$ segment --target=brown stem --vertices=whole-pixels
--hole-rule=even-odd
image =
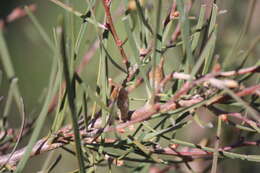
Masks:
[[[105,132],[118,131],[125,128],[138,123],[145,121],[149,119],[154,115],[158,113],[162,113],[174,110],[181,108],[188,107],[197,103],[204,101],[204,97],[198,97],[187,100],[185,99],[171,100],[165,103],[156,103],[152,105],[147,104],[144,106],[134,111],[131,118],[128,122],[121,123],[115,126],[110,126],[102,130]],[[49,141],[49,138],[44,138],[38,141],[34,147],[31,156],[33,156],[55,149],[67,144],[74,140],[73,132],[72,134],[71,131],[72,127],[69,125],[61,129],[54,137],[52,141]],[[93,130],[86,132],[85,130],[81,130],[80,132],[84,139],[85,143],[92,143],[94,138],[92,137],[100,131],[101,121],[98,119],[95,123],[90,125],[92,126],[87,129]],[[260,89],[260,84],[258,85],[252,86],[241,90],[235,93],[239,97],[248,95],[253,94]],[[9,160],[8,164],[14,165],[20,160],[26,149],[27,148],[23,148],[13,153],[13,155]],[[209,79],[215,77],[216,74],[209,74],[205,76],[192,82],[188,83],[188,87],[185,88],[185,91],[189,89],[191,86],[199,84],[204,81]],[[11,156],[8,154],[0,157],[0,165],[4,163]],[[237,73],[232,73],[232,75],[242,74],[247,73],[251,73],[255,68],[250,68],[250,70],[246,70],[242,73],[243,70]],[[222,99],[226,97],[222,95],[217,99],[209,103],[210,104],[218,103],[222,101]],[[112,139],[107,142],[115,142]],[[251,121],[247,123],[252,123]],[[232,116],[232,114],[229,115]]]
[[[106,17],[108,19],[106,19],[109,31],[110,31],[112,35],[119,50],[123,60],[123,62],[126,66],[128,72],[129,65],[130,66],[127,55],[126,54],[123,48],[123,43],[120,39],[118,35],[114,26],[112,17],[110,11],[110,4],[109,6],[110,1],[108,0],[102,0],[105,11]]]
[[[27,15],[27,14],[23,8],[19,7],[18,7],[14,9],[13,9],[11,13],[9,14],[5,20],[4,19],[0,19],[0,29],[2,29],[6,26],[4,25],[12,22],[23,17]],[[32,4],[28,6],[28,9],[32,11],[35,11],[36,9],[36,5],[34,4]]]
[[[213,152],[209,152],[202,150],[198,148],[194,148],[190,149],[187,151],[179,151],[176,149],[171,147],[168,147],[164,148],[160,148],[152,150],[154,152],[160,154],[173,155],[182,157],[186,157],[188,156],[192,158],[192,159],[200,157],[212,156],[213,154]],[[260,142],[260,141],[241,141],[236,144],[219,148],[219,151],[229,151],[239,147],[252,146],[259,146]]]

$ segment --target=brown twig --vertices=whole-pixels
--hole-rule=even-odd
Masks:
[[[238,75],[240,75],[248,73],[260,72],[260,66],[253,66],[251,67],[250,67],[242,69],[235,71],[236,70],[225,72],[220,72],[218,75],[218,76],[227,77]]]
[[[123,48],[123,43],[120,39],[118,35],[114,26],[112,16],[110,12],[110,6],[111,0],[102,0],[105,11],[106,16],[107,20],[106,18],[108,28],[112,35],[119,50],[123,60],[123,62],[125,65],[127,69],[127,72],[130,66],[127,55],[126,54]]]
[[[0,147],[0,155],[3,154],[4,154],[13,147],[13,142],[18,140],[20,134],[17,134],[20,132],[17,132],[18,130],[11,128],[9,128],[9,129],[1,131],[0,132],[0,136],[1,136],[0,140],[3,140],[5,138],[9,139],[4,142],[6,143],[2,143]],[[21,136],[22,136],[21,139],[23,139],[22,137],[28,134],[30,134],[28,133],[32,130],[32,126],[34,122],[35,121],[30,121],[32,122],[26,122],[23,129]]]
[[[9,153],[9,157],[6,160],[4,164],[2,164],[2,167],[0,166],[0,171],[2,168],[3,166],[7,164],[14,154],[23,136],[23,132],[25,128],[26,123],[25,125],[26,120],[24,106],[23,102],[21,99],[21,103],[22,107],[21,110],[22,116],[22,120],[20,130],[17,137],[16,143],[13,148],[10,154]]]
[[[90,60],[94,55],[99,47],[100,43],[100,40],[98,39],[96,39],[89,49],[86,52],[79,65],[76,69],[77,74],[79,74],[80,75],[83,70],[89,62]],[[50,113],[51,112],[56,108],[58,100],[58,94],[56,94],[53,98],[50,105],[49,106],[48,112]],[[116,11],[116,13],[115,17],[118,17],[124,11],[120,10],[122,9],[121,5]],[[65,89],[65,83],[63,82],[62,87],[63,92]]]
[[[247,95],[254,94],[258,91],[260,90],[260,84],[256,85],[254,85],[244,89],[236,93],[237,96],[242,97]],[[218,97],[210,104],[218,103],[228,99],[230,97],[225,95],[224,97],[223,95]]]
[[[54,136],[54,138],[50,141],[49,142],[48,138],[44,138],[38,141],[33,148],[31,155],[31,157],[59,148],[70,143],[74,141],[74,135],[72,131],[71,133],[71,126],[67,126],[63,128]],[[151,149],[149,150],[154,153],[161,154],[172,155],[182,157],[191,157],[192,159],[200,157],[211,156],[212,156],[212,152],[208,152],[198,148],[193,149],[189,149],[189,151],[177,151],[176,148],[169,147],[163,148],[158,148],[158,145],[157,148]],[[259,146],[260,142],[258,141],[239,141],[239,142],[233,145],[220,148],[219,151],[229,151],[233,149],[238,147],[249,146]],[[26,149],[26,147],[25,147],[13,153],[13,157],[9,160],[8,164],[12,166],[16,165],[17,163],[21,158]],[[82,136],[84,141],[84,144],[89,144],[98,145],[101,141],[98,139],[94,141],[92,137],[89,137],[88,133],[84,130],[82,130],[81,133]],[[107,138],[103,140],[102,141],[103,144],[111,144],[115,143],[118,139]],[[8,155],[0,156],[0,165],[3,165],[5,163],[6,159],[10,157],[10,154],[6,154]]]
[[[99,46],[99,40],[97,40],[99,39],[95,40],[91,47],[88,50],[85,54],[81,62],[77,68],[76,71],[77,74],[80,75],[84,68],[89,62],[90,60],[94,55]],[[49,113],[53,111],[56,108],[59,96],[57,93],[53,98],[49,106],[48,111]],[[63,93],[66,87],[65,84],[64,80],[61,87],[62,94]]]
[[[190,149],[187,151],[179,151],[174,148],[170,147],[165,147],[167,148],[160,148],[152,150],[154,152],[159,154],[174,155],[174,156],[187,157],[187,156],[191,158],[192,159],[211,156],[213,155],[213,152],[208,152],[204,150],[198,148],[194,148]],[[224,151],[229,151],[239,147],[252,146],[258,146],[260,145],[260,141],[239,141],[239,142],[233,145],[227,146],[220,148],[219,147],[219,152]]]
[[[188,91],[194,86],[202,83],[211,79],[215,77],[227,77],[249,73],[259,72],[260,66],[255,66],[251,67],[243,69],[236,71],[221,72],[215,73],[210,73],[198,79],[191,82],[187,81],[179,91],[174,95],[173,100],[175,100],[179,98],[180,96],[184,94]],[[191,80],[191,77],[190,78]]]
[[[144,79],[140,77],[137,79],[136,80],[134,84],[127,87],[127,91],[130,93],[131,92],[135,89],[142,84],[143,80]]]
[[[238,119],[242,121],[243,122],[247,123],[247,124],[252,126],[256,126],[260,127],[260,123],[258,123],[245,117],[240,114],[242,113],[227,113],[223,115],[226,115],[228,117],[233,117]]]
[[[129,121],[117,124],[116,126],[109,126],[104,129],[103,128],[103,132],[108,132],[119,131],[130,126],[150,119],[154,115],[160,113],[165,113],[180,108],[184,108],[201,102],[205,100],[205,98],[200,96],[196,96],[189,99],[180,99],[170,100],[165,103],[156,103],[151,105],[147,104],[140,108],[135,110],[132,114]],[[60,147],[70,143],[72,141],[74,141],[74,136],[70,129],[72,129],[70,125],[63,127],[53,138],[50,142],[48,138],[44,138],[38,141],[34,147],[31,156],[39,155],[40,154]],[[238,75],[255,72],[258,67],[251,67],[253,68],[242,69],[236,72],[233,71],[229,72],[212,73],[201,77],[191,82],[187,83],[187,87],[183,87],[184,91],[180,90],[178,93],[182,92],[180,96],[187,92],[192,86],[200,84],[204,82],[217,76],[227,76]],[[92,142],[98,142],[93,137],[99,132],[101,127],[101,122],[99,118],[92,124],[90,123],[89,131],[81,130],[80,132],[83,138],[85,143],[92,144]],[[260,89],[260,85],[257,85],[246,88],[240,90],[235,93],[239,97],[248,95],[253,94]],[[7,164],[13,165],[17,163],[21,158],[26,149],[27,148],[23,148],[13,153],[13,155]],[[170,79],[175,78],[179,78],[188,80],[190,76],[180,73],[171,73]],[[7,154],[8,155],[0,156],[0,165],[5,163],[6,159],[11,156]],[[207,105],[221,102],[225,96],[224,95],[217,97],[219,98],[211,102]],[[109,140],[109,142],[115,142],[114,138]],[[239,115],[232,114],[237,117]],[[248,146],[251,143],[247,143]],[[260,143],[254,143],[258,145]],[[233,149],[229,147],[228,149]],[[246,121],[249,123],[253,123]],[[196,154],[197,153],[191,153]]]
[[[174,13],[175,15],[177,5],[176,0],[174,0],[172,4],[172,6],[169,13],[168,14],[165,20],[164,21],[164,30],[170,21],[171,20],[175,18],[175,17]]]
[[[131,116],[131,119],[127,122],[119,124],[115,127],[108,127],[103,131],[106,132],[117,131],[127,127],[134,124],[145,121],[145,120],[149,120],[154,114],[167,112],[170,111],[178,109],[176,108],[181,108],[190,106],[200,102],[204,101],[204,98],[199,96],[191,99],[189,100],[169,101],[163,104],[158,103],[151,105],[148,104],[134,111]],[[244,96],[252,94],[256,91],[252,90],[250,91],[252,92],[246,92]],[[219,103],[221,99],[220,99],[210,102],[210,104],[216,103]],[[93,135],[99,130],[97,129],[88,134]],[[246,88],[241,91],[237,92],[236,95],[239,95],[243,90],[247,90],[249,88]],[[95,123],[95,128],[98,128],[99,126],[99,122],[98,120],[96,125]],[[220,98],[224,98],[225,96],[221,95]]]
[[[170,44],[174,43],[177,39],[181,33],[181,24],[179,21],[178,23],[175,30],[172,35],[170,42]],[[190,0],[187,5],[188,6],[184,6],[187,7],[186,12],[188,13],[190,10],[192,6],[192,2]]]
[[[19,7],[16,7],[18,8],[13,9],[11,13],[8,15],[6,19],[0,19],[0,29],[3,29],[4,28],[6,24],[12,23],[12,22],[21,18],[27,15],[27,14],[23,8]],[[28,9],[32,11],[35,11],[36,9],[36,5],[34,4],[32,4],[28,6]]]

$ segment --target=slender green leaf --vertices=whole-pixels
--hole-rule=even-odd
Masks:
[[[15,171],[15,173],[21,173],[23,170],[30,156],[32,149],[36,142],[44,124],[47,116],[49,105],[51,101],[51,100],[56,93],[58,89],[60,81],[61,80],[55,80],[55,78],[57,79],[61,78],[61,74],[57,74],[56,76],[57,61],[58,63],[57,59],[54,59],[53,62],[50,79],[49,87],[48,92],[41,111],[36,122],[34,131],[33,132],[29,142],[27,145],[26,150]],[[54,80],[54,84],[53,82]]]
[[[190,22],[187,16],[187,10],[183,0],[177,0],[177,7],[180,13],[180,18],[179,18],[181,26],[181,34],[183,42],[183,52],[186,57],[185,62],[185,73],[190,73],[192,67],[194,63],[194,59],[193,59],[191,47],[190,34]]]
[[[212,65],[209,63],[211,63],[215,46],[216,40],[216,31],[214,31],[207,42],[207,43],[200,56],[193,69],[192,70],[191,74],[192,78],[195,76],[201,67],[203,63],[204,62],[205,62],[204,65],[203,74],[205,74],[205,72],[209,70],[209,66]]]
[[[219,115],[218,120],[217,131],[216,136],[213,156],[212,164],[211,173],[215,173],[217,172],[217,168],[219,153],[220,140],[221,128],[221,123],[222,121],[220,116]]]
[[[44,30],[43,26],[41,26],[41,25],[37,19],[34,15],[27,6],[26,8],[25,6],[25,10],[32,22],[35,26],[36,28],[39,32],[41,36],[47,45],[50,49],[51,50],[54,52],[56,52],[55,47],[55,46],[52,41],[48,35]]]
[[[151,87],[148,79],[146,75],[146,71],[145,73],[144,68],[141,64],[141,59],[140,61],[139,56],[136,44],[133,37],[132,33],[130,29],[129,18],[129,16],[126,16],[123,20],[125,28],[128,38],[129,43],[131,48],[132,48],[132,52],[134,53],[135,63],[139,64],[138,65],[138,67],[144,80],[146,85],[149,90],[150,91],[151,91]]]
[[[161,41],[163,40],[158,39],[158,35],[160,35],[161,16],[162,10],[162,2],[161,0],[157,0],[156,9],[157,7],[155,14],[156,15],[155,20],[155,31],[153,40],[154,44],[154,47],[152,57],[152,71],[153,75],[151,76],[155,76],[156,70],[155,70],[158,63],[159,63],[159,59],[157,53],[158,48],[159,46],[161,50]],[[154,102],[155,94],[156,94],[155,87],[155,79],[153,79],[152,88],[152,103]]]
[[[11,80],[13,78],[15,78],[15,72],[12,64],[10,55],[6,44],[2,29],[0,29],[0,55],[2,64],[8,79]],[[12,87],[13,89],[13,93],[15,100],[16,103],[19,108],[20,102],[20,100],[21,96],[19,88],[17,84],[15,83],[13,84],[16,84]]]
[[[255,0],[251,0],[248,6],[247,11],[243,25],[243,28],[242,26],[239,34],[235,42],[230,50],[228,54],[224,59],[222,64],[224,65],[222,65],[225,69],[226,67],[227,61],[231,59],[234,54],[238,50],[241,43],[241,41],[247,32],[251,22],[253,13],[256,6],[256,2],[258,2]]]
[[[188,122],[183,122],[185,123],[181,123],[174,125],[173,125],[167,128],[163,129],[159,131],[154,131],[153,133],[149,133],[144,136],[143,141],[147,141],[157,136],[160,136],[166,133],[175,131],[176,130],[180,129],[190,123]]]
[[[212,65],[213,59],[213,55],[215,47],[216,37],[212,44],[210,49],[207,54],[205,60],[205,62],[202,74],[204,75],[209,72],[210,72],[211,67]],[[216,23],[216,19],[218,12],[218,8],[214,3],[213,5],[212,14],[210,19],[211,19],[210,21],[208,33],[208,37],[210,37],[212,33],[215,34],[217,33]]]
[[[153,33],[153,32],[152,28],[148,22],[147,18],[146,20],[143,10],[144,11],[142,8],[140,3],[139,0],[135,0],[136,5],[138,13],[139,16],[141,20],[145,27],[149,30],[152,35]],[[159,1],[161,0],[157,0]]]
[[[129,136],[128,136],[129,138],[133,143],[137,147],[149,157],[155,161],[155,162],[159,163],[163,163],[164,161],[162,159],[158,158],[159,157],[155,155],[150,151],[148,150],[150,149],[148,149],[137,140],[136,141],[133,137]]]
[[[206,5],[202,5],[200,9],[200,13],[198,21],[196,28],[196,31],[198,31],[194,34],[191,47],[192,51],[193,53],[194,51],[198,45],[199,44],[199,40],[201,35],[202,29],[205,22],[205,15],[206,9]]]
[[[66,88],[68,92],[68,101],[71,114],[71,116],[73,128],[75,139],[75,144],[77,158],[79,166],[80,173],[85,173],[84,162],[83,154],[81,146],[81,141],[79,129],[78,124],[77,109],[75,101],[76,100],[75,89],[75,81],[71,80],[73,79],[71,75],[70,77],[70,70],[74,70],[73,68],[71,69],[70,69],[69,65],[70,66],[68,58],[66,51],[65,35],[64,26],[63,28],[61,40],[61,51],[63,63],[63,71],[65,79],[66,84]]]

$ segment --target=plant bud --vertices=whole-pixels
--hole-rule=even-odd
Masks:
[[[164,78],[164,72],[163,68],[164,60],[162,57],[160,63],[158,66],[156,66],[155,70],[151,70],[149,73],[149,75],[150,85],[153,86],[153,84],[156,91],[157,92],[162,92],[162,88],[160,88],[160,84],[161,82]]]
[[[128,3],[128,9],[133,11],[137,9],[137,6],[135,0],[130,0]],[[139,0],[140,5],[143,6],[145,4],[145,0]]]
[[[129,100],[128,93],[125,88],[120,88],[120,90],[118,96],[117,105],[120,111],[120,120],[125,121],[126,121],[130,118],[128,116],[129,106]]]

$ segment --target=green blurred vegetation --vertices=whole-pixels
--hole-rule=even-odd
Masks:
[[[48,85],[53,54],[27,16],[12,23],[8,24],[4,30],[4,34],[12,60],[16,75],[19,80],[18,84],[23,97],[26,110],[26,117],[30,119],[37,117],[42,105],[43,99],[46,94],[46,88]],[[248,1],[238,0],[231,0],[227,1],[220,1],[218,5],[223,14],[219,15],[217,20],[218,26],[217,46],[214,53],[220,56],[220,62],[226,61],[225,70],[236,69],[242,63],[242,59],[237,58],[241,52],[246,51],[252,42],[260,33],[260,10],[260,1],[257,1],[256,5],[249,28],[247,32],[240,43],[240,47],[230,59],[225,60],[233,45],[236,41],[243,26],[247,11]],[[64,10],[47,0],[24,1],[28,4],[33,3],[37,4],[37,9],[34,13],[49,36],[53,39],[53,28],[58,25],[60,16],[65,15],[70,15]],[[251,172],[259,172],[260,165],[253,162],[247,162],[239,160],[227,160],[223,159],[220,163],[220,172],[234,172],[238,173]],[[97,67],[100,50],[98,50],[85,68],[81,76],[89,85],[95,86],[97,75]],[[86,32],[79,50],[79,59],[75,60],[78,65],[83,56],[96,39],[96,32],[93,26],[89,25]],[[73,170],[77,166],[75,159],[66,153],[54,172],[64,172]],[[43,161],[47,154],[33,158],[28,165],[25,172],[37,172],[42,166]],[[109,41],[108,50],[112,57],[116,57],[116,61],[122,66],[120,55],[110,34]],[[257,46],[247,59],[245,66],[250,66],[255,64],[259,60],[260,46]],[[9,118],[13,127],[18,127],[20,123],[17,119],[18,109],[13,103]],[[76,9],[84,13],[87,7],[86,1],[82,0],[76,0],[72,1],[66,0]],[[23,5],[24,2],[18,1],[0,1],[1,9],[11,9],[18,5]],[[116,27],[121,38],[125,38],[126,34],[123,28],[122,15],[115,21]],[[6,97],[9,86],[9,82],[4,74],[0,91],[0,95]],[[178,70],[179,65],[177,61],[168,61],[165,67],[165,73],[170,72],[173,70]],[[110,70],[109,74],[116,82],[123,78],[114,67],[110,63]],[[69,25],[73,25],[72,29],[78,33],[82,19],[72,15],[74,21]],[[104,12],[100,1],[96,8],[97,20],[102,23]],[[180,54],[180,48],[175,48],[165,54],[175,60]],[[52,115],[48,115],[47,121],[44,129],[41,135],[46,135],[53,120]],[[195,1],[190,15],[198,16],[200,5],[199,1]],[[162,16],[165,17],[169,9],[169,3],[172,1],[164,1],[162,9]],[[135,92],[131,97],[137,96],[140,98],[145,97],[144,88],[142,87]],[[193,138],[192,130],[183,128],[184,132],[180,134],[180,138],[184,134]],[[112,5],[112,12],[116,12],[117,6],[122,5],[120,1],[115,1]],[[118,168],[113,168],[119,172],[131,172],[130,169]],[[225,138],[231,141],[232,135],[235,131],[230,130],[230,134],[226,134]],[[252,154],[257,151],[244,149],[244,153]],[[131,109],[135,108],[143,104],[141,101],[140,104],[131,105]],[[1,16],[5,16],[11,10],[6,10]],[[131,52],[129,45],[126,45],[127,52]],[[0,111],[2,114],[3,103],[1,103]],[[255,83],[254,78],[247,83]],[[58,156],[59,150],[53,154]],[[107,170],[99,168],[99,172]],[[0,62],[0,70],[3,66]],[[151,16],[151,21],[155,21]],[[26,144],[25,140],[22,145]],[[192,25],[196,25],[195,21]]]

